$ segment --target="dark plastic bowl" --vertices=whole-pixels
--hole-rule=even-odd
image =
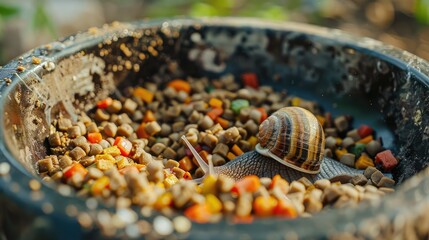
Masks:
[[[198,239],[305,238],[343,237],[349,235],[370,238],[414,235],[420,238],[428,238],[429,182],[429,171],[423,170],[429,161],[429,63],[409,53],[370,39],[354,37],[340,31],[294,23],[276,23],[253,19],[214,18],[210,19],[179,19],[142,21],[131,23],[118,23],[74,35],[30,51],[0,69],[0,84],[1,132],[0,151],[1,229],[9,239],[49,239],[104,238],[97,226],[88,229],[80,226],[76,216],[80,212],[95,214],[86,201],[71,194],[64,188],[58,191],[55,186],[43,183],[39,191],[32,191],[29,186],[30,179],[39,181],[34,166],[35,161],[43,157],[46,149],[44,143],[49,130],[48,121],[60,112],[73,118],[75,109],[87,110],[94,106],[94,102],[107,96],[117,86],[135,85],[150,78],[163,65],[173,60],[178,62],[186,75],[214,78],[229,72],[237,76],[244,72],[255,72],[263,84],[267,84],[291,94],[318,101],[325,109],[336,114],[346,113],[354,116],[354,125],[366,123],[378,130],[377,135],[382,137],[385,146],[393,150],[401,163],[392,174],[398,183],[397,192],[371,205],[362,205],[357,208],[326,211],[313,217],[294,220],[268,219],[258,220],[251,224],[233,224],[226,220],[216,224],[194,225],[189,234],[176,236]],[[99,204],[96,210],[114,211]],[[33,64],[33,57],[40,59],[41,64]],[[118,232],[117,237],[125,236]],[[89,94],[93,89],[96,94]]]

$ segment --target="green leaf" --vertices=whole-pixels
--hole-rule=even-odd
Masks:
[[[53,23],[48,15],[45,10],[43,6],[39,1],[36,5],[34,14],[33,19],[33,26],[36,30],[47,29],[51,35],[52,37],[56,38],[57,34]]]
[[[415,3],[415,16],[418,21],[424,24],[429,24],[429,0],[416,0]]]
[[[0,3],[0,17],[5,18],[13,16],[19,13],[20,8],[13,6],[9,6],[2,3]]]
[[[199,3],[194,3],[192,6],[189,14],[192,16],[198,17],[207,16],[215,16],[219,15],[217,9],[212,6],[208,4],[197,2]]]

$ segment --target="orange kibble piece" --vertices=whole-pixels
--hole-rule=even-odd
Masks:
[[[102,140],[102,136],[101,133],[97,132],[93,132],[95,133],[88,133],[87,138],[87,140],[91,143],[98,143]]]
[[[262,123],[268,116],[267,112],[266,112],[265,108],[257,108],[257,109],[261,114],[260,123]]]
[[[365,137],[356,142],[356,144],[360,143],[367,144],[373,140],[373,136],[371,135],[369,135]]]
[[[138,168],[135,166],[125,166],[125,167],[119,170],[119,174],[120,173],[124,175],[129,174],[138,174],[140,172]]]
[[[150,137],[150,135],[146,132],[145,128],[146,126],[146,122],[145,124],[144,122],[140,124],[136,131],[136,133],[139,139],[140,138],[146,138],[146,139]]]
[[[223,103],[220,99],[216,98],[211,98],[209,101],[209,105],[213,108],[222,108]]]
[[[231,192],[238,194],[240,194],[244,192],[252,192],[252,193],[257,191],[261,185],[260,181],[258,176],[254,175],[249,175],[236,182],[231,190]]]
[[[265,217],[273,215],[274,210],[278,203],[278,200],[275,198],[271,196],[259,196],[254,200],[253,207],[254,212],[257,216],[264,217]]]
[[[190,219],[191,221],[199,223],[208,223],[212,215],[209,210],[206,204],[204,203],[199,203],[201,204],[196,204],[192,206],[187,208],[184,212],[184,215]]]
[[[154,95],[152,92],[144,88],[140,87],[136,87],[134,90],[133,95],[136,97],[138,97],[143,101],[147,103],[151,103],[153,101]]]
[[[216,120],[217,118],[223,114],[223,109],[221,108],[215,108],[211,110],[212,111],[207,112],[207,116],[209,116],[212,120]]]
[[[283,178],[278,174],[274,176],[271,183],[269,187],[269,189],[273,189],[274,187],[278,187],[283,193],[287,194],[289,190],[289,185],[288,181]]]
[[[144,115],[143,120],[143,122],[149,122],[156,121],[155,115],[154,114],[151,110],[147,110]]]
[[[194,166],[191,160],[188,156],[183,157],[180,161],[179,159],[179,167],[185,171],[187,172],[191,171],[194,167]]]
[[[172,81],[168,83],[168,87],[174,88],[177,91],[183,91],[189,94],[191,92],[191,88],[190,84],[186,81],[179,79],[175,79],[177,80],[172,80]]]
[[[106,108],[112,104],[113,100],[112,98],[108,97],[108,98],[101,100],[97,102],[97,107],[101,109],[102,109]]]
[[[227,129],[229,127],[230,123],[229,121],[223,118],[219,117],[218,116],[215,120],[215,122],[221,125],[223,129]]]
[[[230,152],[228,152],[226,157],[230,160],[232,160],[236,158],[236,155],[234,153]]]
[[[298,214],[295,208],[292,203],[286,200],[278,200],[278,202],[276,206],[273,211],[274,215],[281,216],[279,217],[295,218],[299,215]]]
[[[237,156],[242,155],[244,153],[240,148],[238,145],[234,144],[231,150],[232,150],[233,153]]]

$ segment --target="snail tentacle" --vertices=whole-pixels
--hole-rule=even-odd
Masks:
[[[205,174],[204,176],[200,178],[194,179],[197,183],[201,183],[204,178],[209,175],[217,175],[217,174],[213,165],[213,162],[211,158],[208,159],[209,164],[206,163],[198,153],[192,145],[187,139],[184,135],[181,138],[185,143],[188,147],[193,155],[196,159],[199,165]]]

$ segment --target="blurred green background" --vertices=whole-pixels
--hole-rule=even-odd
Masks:
[[[138,19],[178,16],[238,16],[255,17],[275,20],[303,22],[322,26],[338,28],[357,35],[371,37],[409,51],[429,60],[429,0],[272,0],[268,1],[258,0],[205,0],[201,1],[189,0],[77,0],[0,0],[0,65],[36,46],[52,41],[58,37],[65,36],[113,21],[130,21]]]

